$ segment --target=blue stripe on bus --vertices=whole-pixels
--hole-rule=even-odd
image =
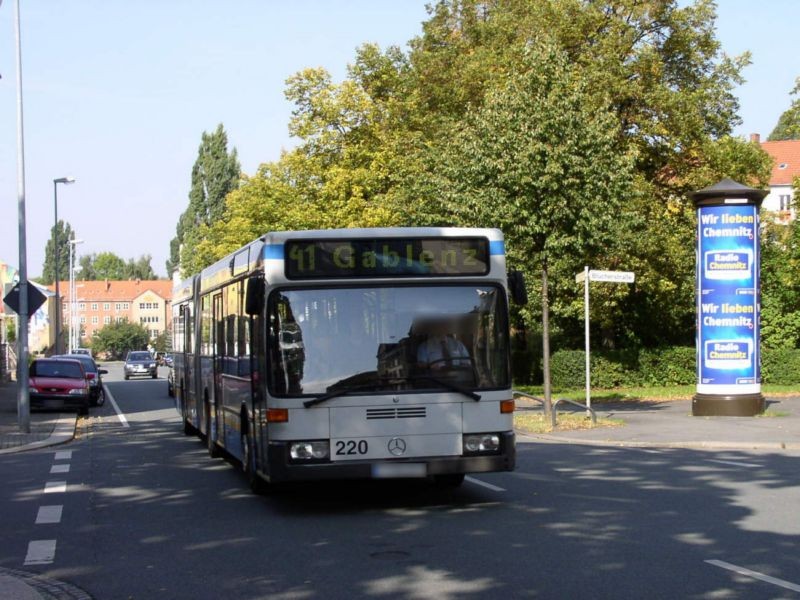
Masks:
[[[503,241],[490,241],[490,245],[489,249],[490,251],[490,255],[505,255],[505,249]]]
[[[284,244],[268,244],[264,246],[263,255],[263,259],[284,259]]]

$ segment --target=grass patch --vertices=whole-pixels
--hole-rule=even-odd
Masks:
[[[696,392],[696,385],[684,385],[686,386],[640,387],[609,389],[591,389],[592,403],[628,401],[651,401],[649,402],[680,400],[690,400]],[[782,385],[764,384],[761,392],[768,397],[781,397],[800,396],[800,385]],[[583,403],[585,399],[585,388],[578,389],[553,390],[553,398],[565,398]],[[544,396],[542,386],[515,386],[514,389],[540,397]]]
[[[786,417],[790,416],[790,413],[785,411],[780,411],[768,409],[763,413],[756,415],[756,417],[765,418],[777,418]]]
[[[581,430],[605,427],[617,427],[625,425],[622,419],[598,417],[596,425],[592,423],[591,419],[583,413],[559,413],[557,417],[557,427],[553,429],[549,420],[545,418],[544,414],[538,411],[519,411],[514,414],[514,428],[533,433],[546,433],[554,431],[566,431]]]

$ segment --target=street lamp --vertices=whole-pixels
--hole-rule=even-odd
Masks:
[[[55,348],[56,354],[62,354],[61,331],[61,305],[59,291],[59,250],[58,227],[57,198],[58,183],[67,185],[75,182],[75,178],[71,176],[58,178],[53,180],[54,188],[54,213],[55,217],[54,238],[54,261],[55,283],[55,300],[57,308],[56,312],[55,329]]]
[[[68,352],[71,353],[78,346],[77,341],[78,335],[75,334],[77,316],[76,312],[76,300],[77,288],[75,280],[75,273],[78,269],[75,265],[75,256],[77,252],[77,244],[83,243],[83,240],[78,240],[69,240],[70,248],[69,285],[70,311],[70,318],[69,339]]]

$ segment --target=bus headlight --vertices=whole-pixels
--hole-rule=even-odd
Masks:
[[[329,445],[328,441],[302,441],[300,442],[292,442],[289,447],[290,457],[294,460],[323,460],[329,458]]]
[[[482,454],[497,453],[500,449],[500,435],[492,433],[484,433],[480,434],[465,434],[463,437],[463,448],[464,454]]]

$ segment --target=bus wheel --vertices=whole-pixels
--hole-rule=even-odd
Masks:
[[[206,430],[206,438],[208,454],[212,458],[218,458],[221,454],[220,448],[217,444],[214,438],[211,417],[210,405],[207,401],[205,404]]]
[[[252,492],[259,495],[263,495],[269,492],[269,486],[257,473],[255,467],[255,461],[253,441],[249,433],[243,433],[241,437],[242,453],[242,467],[248,484]]]
[[[462,473],[457,473],[453,474],[433,475],[433,481],[434,485],[439,488],[458,488],[463,482],[466,475]]]

